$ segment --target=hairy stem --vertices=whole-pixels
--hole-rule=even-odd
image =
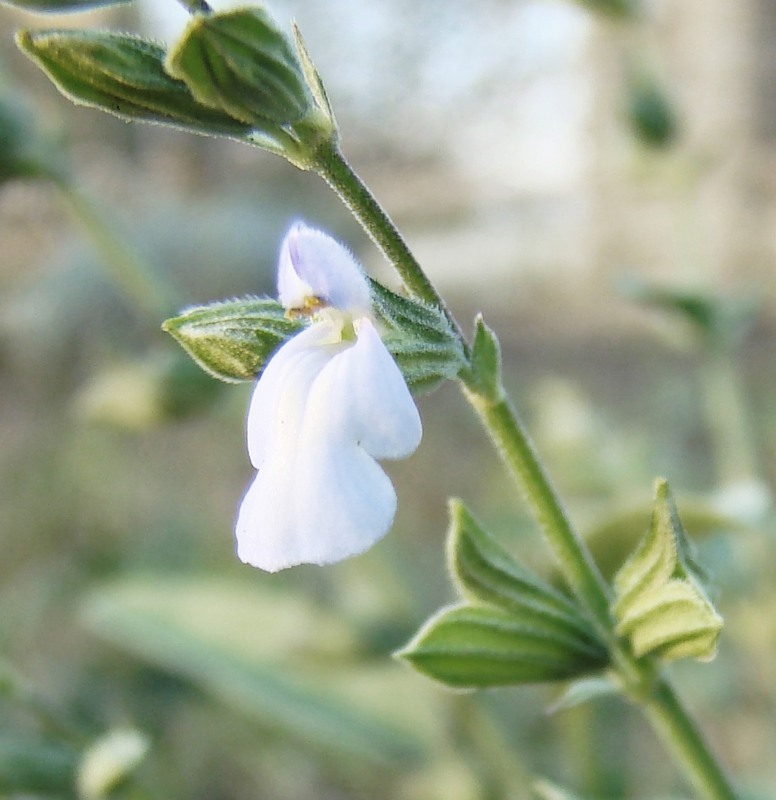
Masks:
[[[588,549],[573,527],[514,408],[501,387],[496,398],[486,396],[462,381],[464,394],[482,422],[508,470],[523,494],[532,514],[539,524],[572,591],[590,616],[610,650],[614,668],[621,677],[626,692],[641,706],[656,732],[700,796],[708,800],[736,800],[735,793],[697,728],[680,703],[666,678],[657,676],[654,661],[637,660],[615,635],[610,610],[610,592]],[[350,166],[334,141],[319,148],[316,170],[333,188],[399,274],[410,292],[417,298],[443,309],[464,343],[460,328],[390,218]]]
[[[600,632],[609,637],[612,628],[608,588],[588,550],[574,529],[514,408],[506,397],[494,402],[466,389],[464,394],[476,412],[510,473],[521,490],[531,512],[541,528],[555,556],[566,581],[576,596],[594,619]]]
[[[666,748],[683,768],[685,775],[699,796],[711,800],[737,800],[737,796],[728,778],[712,754],[706,742],[678,698],[673,688],[663,677],[656,682],[651,696],[644,703],[642,707],[653,728]]]
[[[344,157],[335,141],[326,141],[317,151],[316,170],[339,196],[373,241],[396,270],[411,295],[443,310],[465,347],[466,343],[460,327],[404,240],[397,227]]]

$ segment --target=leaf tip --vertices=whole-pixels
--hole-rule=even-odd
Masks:
[[[15,33],[14,38],[17,47],[24,53],[29,55],[33,53],[34,49],[34,33],[28,29],[21,29]]]

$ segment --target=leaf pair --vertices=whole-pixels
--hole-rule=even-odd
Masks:
[[[57,87],[74,102],[97,108],[127,119],[160,123],[202,134],[232,137],[258,145],[285,157],[301,168],[312,168],[319,144],[336,139],[336,128],[322,84],[297,32],[295,46],[261,7],[249,7],[216,14],[195,14],[180,41],[168,52],[157,44],[135,36],[107,31],[55,30],[22,31],[16,36],[19,47],[46,72]],[[28,3],[34,8],[72,10],[82,5],[90,7],[107,3],[50,3]]]
[[[522,566],[483,530],[460,501],[452,500],[448,548],[449,566],[464,603],[441,609],[397,655],[428,676],[454,688],[478,688],[571,679],[603,669],[609,664],[610,654],[594,629],[572,601]],[[612,607],[618,635],[627,638],[636,657],[655,656],[663,660],[690,657],[712,659],[723,622],[702,587],[703,575],[693,556],[666,481],[658,481],[651,529],[614,579],[615,599]],[[599,681],[585,688],[583,701],[591,687],[595,695],[602,690]]]
[[[453,688],[477,688],[569,679],[604,668],[608,662],[608,654],[592,628],[569,599],[522,566],[483,530],[460,501],[453,500],[450,507],[451,523],[448,541],[449,566],[464,602],[441,610],[429,620],[408,645],[397,654],[421,672]]]
[[[271,298],[246,298],[191,308],[164,323],[163,329],[172,335],[201,367],[216,377],[229,382],[256,379],[275,350],[305,326],[299,319],[289,319],[281,303]],[[461,344],[442,312],[428,305],[397,295],[374,281],[370,281],[374,311],[383,330],[383,341],[398,365],[412,392],[427,391],[442,380],[454,377],[462,366],[464,357]]]

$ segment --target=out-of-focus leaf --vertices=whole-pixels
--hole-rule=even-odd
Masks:
[[[631,130],[638,140],[649,147],[660,149],[668,147],[675,142],[679,132],[679,124],[676,112],[665,90],[652,75],[641,73],[630,77],[627,87],[627,117]]]
[[[413,680],[387,665],[376,668],[358,664],[352,634],[342,621],[329,616],[314,605],[288,595],[218,580],[130,579],[94,591],[85,602],[83,619],[91,631],[136,657],[170,673],[184,677],[241,713],[326,749],[354,754],[373,764],[405,763],[419,758],[434,730],[433,710],[414,696]]]
[[[74,752],[60,745],[28,739],[16,733],[12,734],[0,732],[0,795],[29,794],[51,794],[64,795],[71,791],[74,785],[77,763],[77,757]]]
[[[635,18],[638,12],[639,6],[638,0],[577,0],[580,4],[588,9],[593,13],[600,14],[616,19],[623,19],[625,20]]]
[[[707,292],[685,288],[660,285],[632,276],[619,282],[620,290],[627,296],[640,303],[672,315],[686,322],[708,346],[730,349],[737,345],[751,327],[762,307],[762,298],[751,294],[731,297],[717,297]]]
[[[3,181],[19,178],[49,177],[63,170],[64,163],[62,148],[48,139],[40,129],[34,116],[17,95],[2,92],[0,96],[0,185]]]
[[[536,800],[585,800],[585,799],[554,783],[543,779],[536,780],[532,787],[532,797]]]
[[[129,776],[143,760],[149,749],[150,743],[146,737],[135,729],[114,729],[98,739],[84,753],[78,770],[77,783],[80,800],[98,800],[109,797],[115,789],[127,781]]]
[[[85,420],[128,430],[143,430],[168,421],[182,419],[209,410],[221,395],[223,385],[215,381],[182,351],[177,350],[149,352],[145,356],[125,361],[116,359],[110,366],[92,375],[78,393],[73,403],[77,412]]]

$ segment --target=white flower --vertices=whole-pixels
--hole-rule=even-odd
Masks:
[[[248,413],[247,438],[249,456],[258,473],[242,501],[236,525],[237,551],[242,561],[271,572],[302,563],[327,564],[365,551],[388,531],[396,511],[396,497],[390,481],[375,459],[398,459],[412,454],[421,440],[420,418],[400,371],[381,340],[370,316],[370,292],[364,273],[348,251],[325,234],[298,223],[291,228],[281,247],[278,278],[279,297],[286,309],[310,314],[311,325],[276,350],[256,385]]]

